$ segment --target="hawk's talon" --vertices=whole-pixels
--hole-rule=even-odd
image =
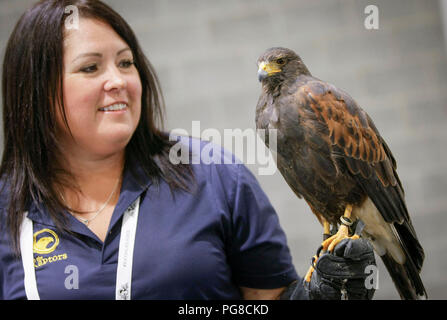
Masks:
[[[305,278],[305,282],[310,283],[312,275],[312,274],[315,269],[311,266],[306,274]]]
[[[322,249],[323,251],[323,247],[321,244],[320,246],[317,250],[316,257],[319,257],[321,253]]]
[[[313,273],[315,269],[316,264],[316,260],[317,262],[319,256],[317,251],[317,255],[316,255],[312,257],[311,266],[304,277],[305,281],[309,283],[311,279]]]
[[[358,239],[359,239],[359,235],[356,234],[350,237],[349,234],[349,229],[346,225],[341,225],[337,233],[333,236],[326,240],[322,242],[322,251],[325,252],[333,252],[335,248],[336,245],[338,244],[344,239],[348,238],[353,240]]]
[[[340,219],[342,224],[336,234],[329,238],[323,241],[322,245],[323,247],[323,252],[328,252],[326,251],[333,252],[336,245],[346,238],[355,239],[359,238],[358,234],[351,237],[349,235],[349,231],[350,226],[352,226],[354,222],[350,220],[352,211],[353,208],[352,205],[348,204],[345,209],[344,215]]]

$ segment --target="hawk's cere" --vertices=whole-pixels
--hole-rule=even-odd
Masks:
[[[262,84],[262,91],[256,110],[256,125],[258,129],[277,129],[277,166],[287,183],[298,197],[304,198],[328,235],[330,225],[335,229],[342,222],[337,234],[323,242],[323,249],[331,251],[340,240],[348,236],[349,225],[357,220],[365,223],[361,236],[370,239],[376,252],[382,259],[393,280],[402,299],[427,298],[426,291],[419,275],[421,270],[424,258],[424,251],[418,240],[408,212],[404,198],[404,191],[396,171],[396,162],[388,146],[379,133],[372,120],[347,93],[330,84],[313,77],[298,55],[288,48],[270,48],[258,60],[258,77]],[[269,143],[267,135],[265,143]]]

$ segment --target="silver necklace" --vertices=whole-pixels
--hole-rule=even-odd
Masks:
[[[119,185],[120,178],[119,177],[111,193],[106,201],[101,207],[100,209],[94,212],[94,216],[88,219],[83,218],[78,216],[71,212],[70,213],[76,218],[87,226],[93,220],[102,212],[110,201],[116,190],[118,185]],[[61,195],[63,201],[66,202],[63,196]]]

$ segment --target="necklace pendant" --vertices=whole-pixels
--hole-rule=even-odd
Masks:
[[[74,216],[81,222],[88,226],[90,221],[94,220],[105,208],[110,201],[118,186],[120,181],[120,179],[119,177],[114,188],[106,201],[100,209],[95,212],[93,212],[94,214],[94,216],[89,219],[85,219],[80,217],[75,216],[74,214],[70,212],[73,216]],[[61,194],[61,196],[63,200],[63,196]],[[64,201],[65,203],[65,200]]]

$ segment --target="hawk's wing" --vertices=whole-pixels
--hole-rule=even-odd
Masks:
[[[372,201],[385,221],[392,225],[392,229],[398,238],[406,257],[411,260],[411,264],[420,272],[424,258],[424,252],[418,240],[410,219],[404,199],[404,192],[396,170],[396,162],[390,150],[378,131],[373,122],[366,112],[362,110],[348,94],[327,83],[317,80],[306,82],[294,94],[294,99],[298,105],[298,112],[303,116],[311,114],[314,119],[326,129],[320,131],[328,134],[325,140],[330,141],[332,157],[344,160],[345,168],[357,182]],[[423,295],[422,291],[417,293]]]
[[[404,193],[396,171],[396,162],[391,152],[370,118],[355,102],[348,94],[329,84],[319,81],[312,81],[300,87],[296,94],[298,104],[301,109],[311,111],[319,122],[328,128],[327,134],[332,144],[332,151],[336,157],[342,157],[348,170],[353,176],[362,177],[362,185],[366,183],[365,191],[379,208],[386,222],[396,222],[400,224],[410,219],[404,201]],[[381,182],[377,187],[376,182]],[[368,185],[373,182],[372,186]]]

